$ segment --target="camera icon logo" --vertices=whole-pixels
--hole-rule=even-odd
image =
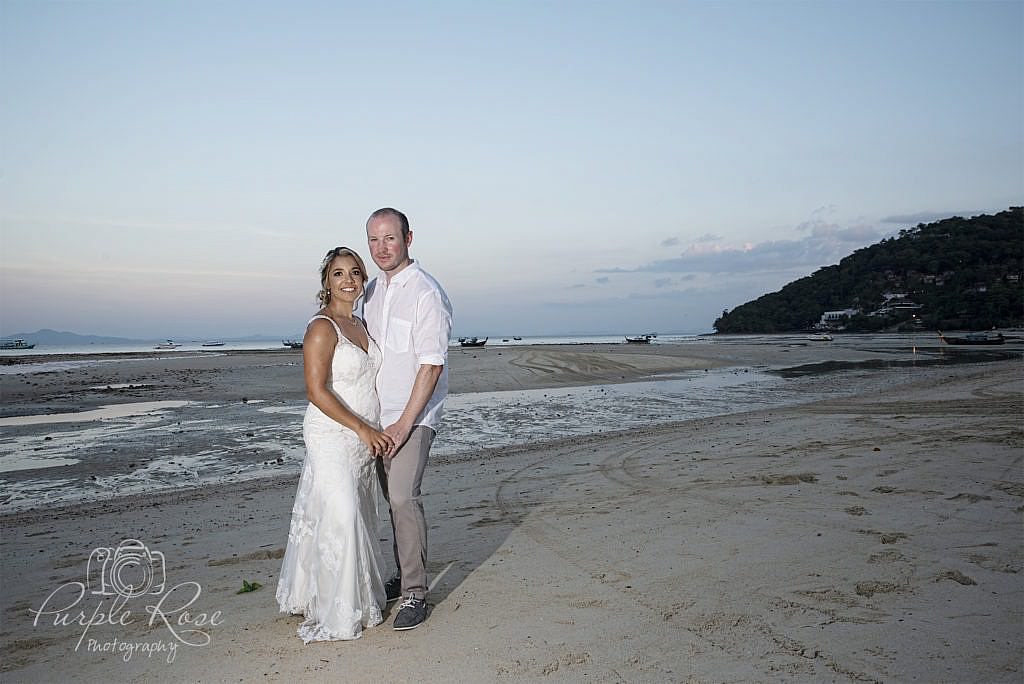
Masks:
[[[149,550],[141,541],[134,539],[125,539],[116,548],[100,547],[94,549],[90,555],[87,566],[87,584],[94,595],[120,595],[128,598],[148,594],[161,594],[165,587],[165,560],[162,552]]]

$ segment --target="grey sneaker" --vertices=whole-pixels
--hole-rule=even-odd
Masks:
[[[427,613],[426,603],[425,599],[420,599],[410,596],[403,601],[399,606],[399,611],[393,622],[393,629],[399,631],[412,629],[418,626],[425,621]]]
[[[390,604],[402,597],[401,588],[401,579],[400,575],[397,575],[385,582],[386,603]]]

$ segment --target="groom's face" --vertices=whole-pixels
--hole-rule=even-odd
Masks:
[[[380,269],[386,273],[401,269],[409,263],[408,248],[412,238],[412,231],[403,237],[401,227],[396,217],[385,216],[371,220],[367,225],[367,232],[368,244],[372,259]]]

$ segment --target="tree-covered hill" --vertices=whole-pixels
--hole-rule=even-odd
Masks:
[[[954,217],[900,231],[899,235],[854,252],[836,265],[829,266],[725,313],[713,323],[718,333],[772,333],[808,330],[819,324],[824,311],[857,310],[850,316],[839,319],[833,327],[850,331],[866,331],[912,325],[933,329],[985,329],[1024,325],[1024,206],[997,213],[970,218]]]

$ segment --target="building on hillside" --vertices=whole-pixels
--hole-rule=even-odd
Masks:
[[[868,315],[873,316],[886,316],[899,314],[901,312],[915,312],[921,309],[922,305],[914,302],[908,298],[907,294],[903,293],[883,293],[884,302],[882,306]]]
[[[842,310],[830,311],[824,312],[815,327],[819,329],[842,329],[842,325],[843,319],[851,317],[860,313],[858,309],[847,308]]]

